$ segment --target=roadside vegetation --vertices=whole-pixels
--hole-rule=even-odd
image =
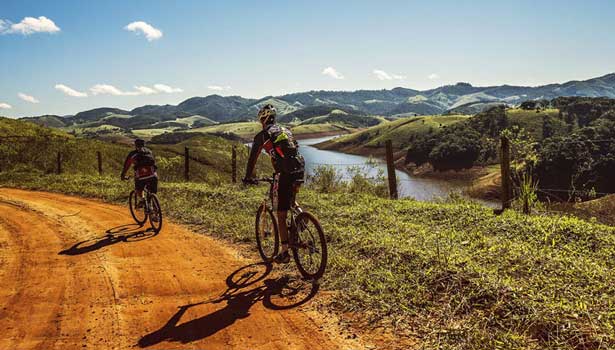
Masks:
[[[130,144],[104,142],[96,139],[79,138],[56,129],[46,128],[32,123],[0,117],[0,171],[21,170],[41,174],[51,174],[57,172],[57,155],[61,153],[61,173],[94,175],[98,173],[97,152],[101,153],[103,173],[119,176],[126,156],[134,147]],[[191,159],[190,164],[190,177],[192,181],[214,183],[228,182],[231,178],[231,162],[232,146],[236,147],[238,164],[245,164],[248,156],[248,149],[242,142],[212,135],[193,134],[184,137],[174,144],[164,144],[164,138],[158,138],[162,142],[148,144],[156,156],[158,169],[162,181],[179,181],[184,179],[184,147],[189,147]],[[270,162],[263,157],[257,164],[258,170],[271,172]],[[244,170],[239,167],[238,174],[242,174]]]
[[[398,337],[413,339],[427,349],[607,349],[615,347],[615,285],[611,282],[615,271],[615,228],[566,216],[526,216],[510,210],[497,217],[485,206],[457,200],[440,203],[417,202],[412,200],[391,200],[347,190],[332,191],[314,186],[299,193],[300,202],[320,218],[329,240],[330,262],[322,287],[334,292],[334,297],[327,299],[330,307],[355,317],[359,324],[389,327]],[[198,231],[240,243],[254,244],[254,213],[268,190],[265,186],[245,188],[232,184],[184,183],[163,182],[160,193],[165,213],[178,222],[195,226]],[[60,192],[102,199],[124,204],[131,185],[109,177],[69,175],[46,175],[16,171],[0,173],[1,186]]]

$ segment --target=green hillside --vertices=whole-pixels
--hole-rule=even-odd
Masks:
[[[4,142],[0,143],[0,170],[7,171],[11,170],[44,174],[57,172],[57,156],[60,152],[62,159],[62,173],[98,175],[97,152],[101,152],[104,173],[119,176],[126,155],[133,149],[130,145],[106,142],[94,139],[76,137],[60,130],[47,128],[28,122],[0,117],[0,139]],[[163,181],[178,181],[184,178],[184,147],[190,147],[192,158],[190,176],[193,181],[206,181],[213,183],[230,180],[231,164],[231,149],[234,144],[238,150],[238,158],[243,161],[247,156],[248,150],[242,143],[211,135],[200,135],[175,145],[150,144],[149,147],[154,151],[157,161],[159,175]],[[270,169],[270,163],[263,157],[258,164],[259,169]],[[27,138],[12,138],[17,135]],[[245,169],[239,169],[242,176]]]
[[[217,134],[225,134],[234,135],[246,140],[252,140],[255,135],[263,128],[257,121],[251,121],[249,122],[242,122],[222,124],[215,125],[192,129],[189,131],[192,132],[208,133]]]
[[[385,121],[378,125],[371,127],[366,130],[337,138],[326,142],[319,146],[324,149],[337,150],[351,153],[368,154],[382,154],[384,146],[385,140],[392,140],[395,149],[402,149],[408,146],[413,138],[423,134],[427,134],[456,123],[466,120],[470,116],[460,115],[447,115],[445,116],[423,116],[400,118],[393,121]]]

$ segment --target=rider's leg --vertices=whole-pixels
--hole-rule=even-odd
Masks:
[[[287,221],[287,215],[288,211],[284,210],[285,211],[277,211],[278,231],[280,235],[280,237],[282,248],[282,252],[288,251],[289,246],[288,242],[289,242],[288,228],[286,223]]]
[[[292,196],[291,189],[292,191],[292,183],[287,175],[280,174],[276,174],[272,190],[273,194],[273,201],[274,209],[277,213],[278,230],[282,247],[280,254],[273,260],[279,263],[288,263],[290,259],[288,252],[289,244],[289,237],[287,225],[287,214],[290,209]]]
[[[144,206],[144,202],[143,193],[145,185],[144,181],[142,180],[135,179],[135,190],[137,201],[137,208],[141,208]]]

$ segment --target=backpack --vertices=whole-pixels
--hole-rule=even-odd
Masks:
[[[291,132],[286,128],[273,123],[267,130],[267,132],[273,145],[272,154],[274,161],[276,172],[283,174],[291,174],[298,178],[303,176],[305,165],[305,161],[302,155],[299,154],[298,149],[298,145]]]
[[[135,167],[138,168],[153,166],[156,164],[154,156],[152,152],[147,148],[142,148],[141,150],[137,151],[137,153],[135,157]]]

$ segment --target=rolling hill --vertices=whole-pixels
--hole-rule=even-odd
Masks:
[[[390,90],[322,91],[299,92],[276,97],[270,96],[259,99],[244,98],[239,96],[228,96],[212,95],[204,97],[193,97],[175,105],[149,105],[136,108],[130,111],[114,108],[98,108],[78,113],[70,117],[48,116],[33,117],[28,119],[33,122],[54,127],[73,127],[88,123],[90,127],[97,127],[104,124],[116,126],[125,129],[162,129],[161,125],[153,126],[160,122],[174,122],[178,119],[194,116],[201,116],[214,122],[243,121],[253,118],[262,105],[270,103],[277,107],[283,121],[289,122],[329,114],[334,108],[353,115],[373,115],[399,117],[416,115],[455,114],[475,114],[497,105],[518,105],[526,101],[540,99],[552,99],[564,96],[597,97],[615,98],[615,73],[592,79],[532,87],[503,85],[497,86],[477,87],[467,83],[459,83],[422,91],[398,87]],[[163,128],[181,128],[181,125],[170,123]]]

